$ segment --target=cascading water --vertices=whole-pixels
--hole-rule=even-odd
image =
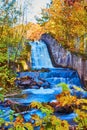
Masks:
[[[31,47],[31,60],[32,64],[31,62],[32,66],[32,69],[36,69],[47,68],[53,68],[53,66],[48,52],[46,44],[42,41],[34,41],[36,42],[32,42],[30,43]]]
[[[75,85],[81,87],[81,84],[80,79],[78,73],[74,70],[67,68],[54,68],[51,61],[47,48],[46,44],[42,41],[35,41],[30,43],[31,47],[31,59],[32,69],[38,69],[47,68],[50,70],[46,72],[37,71],[33,72],[21,72],[19,78],[28,76],[35,80],[35,81],[39,82],[39,80],[43,81],[42,85],[37,90],[36,88],[32,89],[31,90],[30,85],[28,89],[24,89],[19,97],[15,96],[8,98],[9,101],[9,99],[14,102],[15,101],[20,104],[25,105],[25,106],[34,101],[41,102],[51,102],[56,99],[56,95],[61,93],[62,91],[62,87],[57,87],[56,85],[62,82],[64,82],[69,85],[71,85],[71,89],[70,87],[71,90],[73,85]],[[38,111],[34,110],[30,111],[27,111],[25,115],[24,113],[24,119],[29,122],[32,114],[36,114],[40,116],[41,118],[43,115],[43,113],[42,113],[37,110]],[[74,113],[70,113],[72,114],[62,115],[58,115],[59,118],[63,120],[72,121],[72,119],[77,115]],[[2,116],[2,114],[0,117],[4,118],[6,120],[10,120],[8,119],[10,108],[11,107],[5,108],[2,106],[0,106],[1,111],[3,108],[3,112],[5,112],[7,111],[7,113],[4,113],[6,114]],[[84,93],[81,93],[83,97],[87,97],[87,93],[86,92],[82,92]],[[24,98],[20,96],[22,95],[26,95],[26,97]],[[44,88],[44,86],[47,87],[47,84],[49,88]],[[68,60],[67,58],[67,64],[68,62],[69,58]],[[72,93],[73,91],[73,89],[72,91],[70,90]],[[74,94],[75,92],[74,90],[74,93],[71,94]],[[43,80],[44,78],[44,82]],[[76,94],[78,94],[77,92]]]

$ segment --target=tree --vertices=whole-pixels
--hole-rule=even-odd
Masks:
[[[42,27],[38,24],[32,23],[30,23],[26,25],[26,37],[25,35],[26,39],[35,40],[39,40],[41,35],[45,32],[44,28]]]
[[[8,50],[9,46],[12,46],[17,42],[18,43],[16,39],[18,39],[17,38],[17,31],[14,35],[14,30],[13,28],[14,26],[17,22],[18,16],[20,15],[20,11],[16,8],[16,0],[10,0],[12,1],[8,0],[2,0],[0,3],[0,14],[1,12],[0,19],[0,52],[4,53],[3,52],[4,48],[5,50],[5,55],[7,51],[7,48]],[[16,41],[15,43],[15,39]]]
[[[21,42],[21,34],[19,38],[18,36],[19,34],[18,30],[17,32],[14,26],[16,25],[18,18],[19,17],[21,13],[20,14],[20,10],[17,9],[16,4],[16,0],[1,0],[0,3],[0,15],[1,13],[0,18],[0,79],[1,83],[0,81],[0,86],[5,86],[3,87],[9,86],[9,87],[13,85],[14,76],[14,72],[13,71],[10,67],[10,58],[12,62],[12,60],[14,56],[14,54],[12,55],[10,55],[10,51],[9,50],[13,51],[12,50],[11,47],[14,48],[14,47],[18,47],[18,43]]]
[[[45,8],[45,12],[49,14],[48,16],[49,20],[44,23],[43,26],[45,28],[46,32],[48,32],[52,34],[52,36],[53,36],[61,43],[65,46],[69,48],[69,49],[73,51],[74,50],[75,52],[75,39],[82,36],[83,35],[87,33],[87,18],[86,3],[85,1],[81,1],[65,0],[53,0],[51,6],[50,4],[50,8],[46,9]],[[82,49],[78,48],[81,50],[82,53],[84,50],[84,43],[81,43],[81,45]],[[43,15],[44,15],[43,13],[42,17],[43,19]],[[83,42],[85,41],[81,41],[79,42]]]

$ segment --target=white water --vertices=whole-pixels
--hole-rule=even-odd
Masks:
[[[31,60],[32,64],[31,62],[32,66],[32,69],[36,69],[47,68],[54,68],[51,61],[48,51],[46,44],[42,41],[34,41],[36,42],[32,42],[30,43],[31,47]]]
[[[54,93],[54,90],[47,88],[49,89],[44,89],[42,86],[41,88],[33,91],[32,93],[35,94],[50,94]]]
[[[41,95],[46,94],[52,94],[57,92],[57,90],[60,94],[62,92],[62,88],[60,87],[49,88],[45,89],[42,87],[39,89],[27,89],[26,91],[26,89],[22,91],[22,94],[30,93],[31,92],[33,94],[43,94]]]

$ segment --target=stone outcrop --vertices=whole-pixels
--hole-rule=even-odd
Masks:
[[[52,61],[53,65],[56,67],[60,66],[65,67],[69,67],[74,69],[78,71],[79,74],[82,81],[84,82],[85,86],[87,86],[87,59],[86,59],[83,57],[76,54],[72,53],[66,49],[51,36],[52,35],[46,34],[44,34],[42,35],[40,40],[43,40],[46,44],[48,48],[48,50],[51,55],[50,54]]]
[[[38,81],[35,81],[35,79],[29,76],[24,76],[26,77],[22,77],[15,80],[15,82],[16,86],[17,86],[22,89],[28,89],[26,88],[35,89],[39,89],[41,87],[45,88],[49,88],[50,87],[50,83],[45,80],[42,78],[37,77],[38,79]],[[33,72],[32,73],[33,75]],[[38,74],[39,74],[39,73],[38,72]]]

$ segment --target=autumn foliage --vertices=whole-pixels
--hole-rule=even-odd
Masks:
[[[47,23],[46,21],[44,25],[43,23],[44,29],[45,27],[46,32],[48,32],[54,36],[54,38],[58,40],[60,43],[74,51],[76,51],[75,48],[76,45],[74,44],[79,44],[79,51],[82,52],[84,51],[84,46],[87,46],[85,45],[84,44],[84,36],[87,32],[87,10],[86,12],[87,3],[86,1],[74,0],[76,1],[72,0],[53,0],[51,5],[50,8],[44,10],[49,13],[49,19]],[[81,37],[80,43],[76,43],[76,39]]]
[[[26,36],[27,39],[32,40],[36,40],[40,39],[41,35],[45,32],[44,28],[43,28],[38,24],[32,23],[28,23],[30,24],[26,25],[27,29]]]

